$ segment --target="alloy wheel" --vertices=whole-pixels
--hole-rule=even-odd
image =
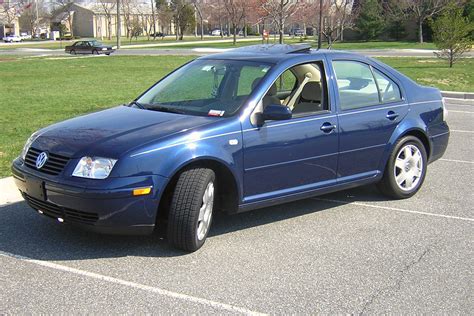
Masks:
[[[418,147],[412,144],[409,144],[401,148],[396,157],[396,160],[394,166],[394,174],[396,182],[399,188],[404,191],[410,191],[416,188],[422,176],[423,170],[423,159],[422,154]]]
[[[198,240],[202,240],[206,235],[210,225],[212,215],[214,200],[214,184],[211,180],[208,184],[203,195],[202,205],[200,209],[198,219],[197,236]]]

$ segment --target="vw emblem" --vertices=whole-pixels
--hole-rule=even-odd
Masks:
[[[47,161],[48,160],[48,156],[46,152],[41,152],[38,156],[36,160],[36,168],[39,169],[43,167]]]

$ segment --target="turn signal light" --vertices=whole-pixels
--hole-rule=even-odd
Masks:
[[[146,195],[150,193],[151,191],[151,187],[147,187],[145,188],[138,188],[133,190],[133,195],[135,196]]]

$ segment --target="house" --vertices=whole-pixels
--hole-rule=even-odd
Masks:
[[[9,1],[0,1],[0,37],[10,34],[20,35],[20,28],[18,16],[19,16],[21,11],[22,7],[16,3],[16,4]]]
[[[64,28],[64,31],[72,33],[73,36],[103,38],[109,38],[116,35],[117,29],[117,11],[115,2],[98,2],[88,3],[71,3],[53,12],[51,21],[54,29],[60,30],[59,27]],[[141,3],[125,2],[121,7],[121,27],[123,36],[130,36],[134,34],[138,34],[142,35],[149,34],[162,29],[158,20],[158,15],[155,16],[155,23],[153,23],[153,14],[151,5]]]

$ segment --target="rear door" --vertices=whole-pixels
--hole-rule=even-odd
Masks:
[[[383,171],[384,166],[381,166],[381,160],[388,147],[388,143],[396,127],[408,112],[408,106],[402,95],[402,91],[398,83],[380,70],[365,62],[352,60],[331,60],[336,82],[339,129],[339,154],[338,177],[340,182],[352,181],[363,178],[375,176]]]
[[[75,50],[77,54],[83,54],[84,52],[84,42],[82,41],[79,42],[78,41],[74,47],[74,51]]]
[[[85,41],[84,41],[80,43],[80,47],[79,47],[81,55],[82,54],[86,54],[90,53],[90,50],[89,43]]]

